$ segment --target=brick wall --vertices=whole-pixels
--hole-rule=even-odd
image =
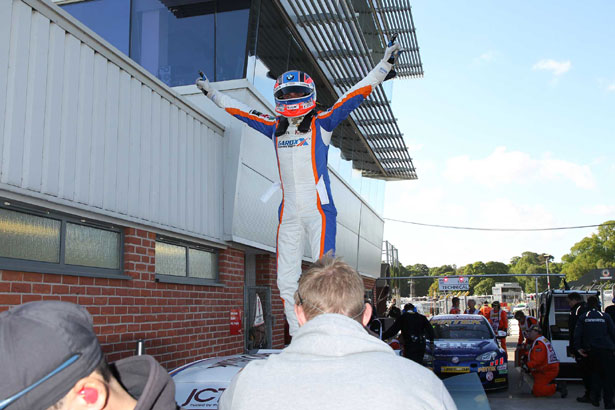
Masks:
[[[366,291],[374,291],[376,286],[376,279],[372,278],[365,277],[361,277],[363,278],[364,286]]]
[[[243,291],[245,264],[243,251],[230,248],[219,252],[219,276],[222,287],[172,284],[155,282],[155,234],[141,230],[125,228],[124,266],[125,272],[132,280],[98,278],[42,273],[35,273],[0,270],[0,311],[7,310],[10,306],[37,300],[61,300],[81,304],[93,315],[95,329],[107,358],[110,362],[133,355],[137,339],[144,339],[146,352],[154,356],[163,366],[169,370],[191,361],[205,357],[240,353],[244,351],[243,335],[231,336],[229,329],[230,308],[240,309],[243,316]],[[272,272],[270,264],[263,269],[274,276],[272,290],[278,291],[275,285],[275,257]],[[279,300],[279,296],[273,298],[274,306]],[[265,280],[271,282],[271,278],[267,275]]]

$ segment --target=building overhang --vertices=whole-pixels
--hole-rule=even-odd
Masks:
[[[395,64],[397,78],[415,78],[424,75],[409,0],[396,0],[395,5],[391,5],[389,0],[274,0],[289,22],[289,28],[296,32],[296,37],[309,52],[326,80],[331,93],[339,97],[367,74],[382,57],[389,37],[396,34],[403,51]],[[361,171],[364,176],[387,180],[400,180],[417,179],[416,171],[388,99],[383,89],[380,85],[351,115],[348,119],[333,132],[332,144],[340,149],[344,158],[352,161],[353,168]]]

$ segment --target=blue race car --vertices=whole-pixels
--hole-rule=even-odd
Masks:
[[[441,379],[464,373],[477,373],[485,390],[496,389],[504,389],[508,387],[508,379],[507,354],[499,345],[497,339],[506,336],[503,330],[498,336],[484,317],[480,315],[467,315],[438,315],[431,318],[430,322],[434,330],[435,337],[433,349],[428,345],[424,358],[424,364],[435,372]]]

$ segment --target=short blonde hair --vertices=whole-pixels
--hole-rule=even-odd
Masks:
[[[302,305],[307,321],[322,313],[338,313],[362,322],[360,316],[364,308],[364,286],[362,278],[354,269],[339,258],[334,258],[328,254],[317,261],[300,277],[297,291],[294,296],[295,304]]]

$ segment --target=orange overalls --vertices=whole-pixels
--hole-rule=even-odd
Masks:
[[[508,327],[507,316],[506,312],[500,308],[498,312],[495,311],[495,309],[491,309],[487,318],[489,321],[494,331],[497,335],[498,330],[502,330],[507,331]],[[501,346],[506,352],[506,338],[499,339]]]
[[[453,306],[450,310],[449,314],[460,314],[461,312],[459,308],[454,307]]]
[[[486,305],[483,305],[478,312],[486,318],[489,319],[490,311],[491,313],[492,308]]]
[[[519,323],[519,336],[517,345],[517,349],[515,353],[515,366],[520,366],[523,357],[528,355],[529,350],[528,346],[524,346],[524,341],[529,344],[527,340],[528,333],[528,329],[533,325],[537,324],[538,322],[536,318],[531,316],[526,316],[523,324]]]
[[[540,335],[534,342],[528,354],[528,361],[527,365],[534,378],[534,384],[532,390],[532,394],[537,397],[554,395],[557,387],[555,383],[550,383],[557,377],[559,370],[559,362],[552,346],[548,340]]]

